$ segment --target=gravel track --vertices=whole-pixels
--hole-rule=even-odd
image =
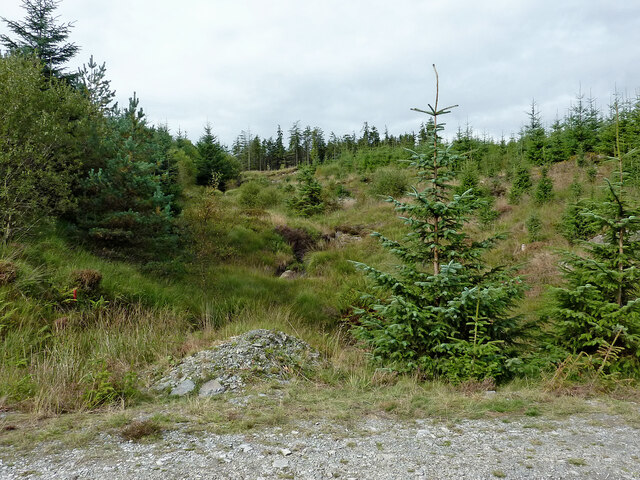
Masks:
[[[118,436],[104,434],[86,447],[72,450],[61,449],[51,444],[39,444],[28,454],[12,452],[11,447],[0,447],[0,478],[4,480],[32,478],[37,479],[94,479],[98,480],[151,479],[347,479],[608,479],[640,479],[640,437],[637,430],[625,424],[621,417],[591,414],[550,421],[541,417],[515,419],[467,420],[449,424],[427,420],[404,422],[386,419],[368,419],[349,427],[331,424],[325,421],[295,424],[294,430],[277,427],[243,434],[187,433],[186,428],[164,432],[161,439],[151,443],[135,443],[124,441]]]

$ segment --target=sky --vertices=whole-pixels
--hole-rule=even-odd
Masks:
[[[499,138],[520,131],[534,100],[547,126],[564,113],[580,92],[595,99],[599,107],[607,109],[614,91],[634,97],[640,86],[640,0],[382,0],[270,0],[62,0],[57,10],[60,22],[75,22],[69,39],[82,49],[69,66],[74,71],[92,56],[99,63],[106,62],[107,74],[122,106],[135,91],[148,118],[153,124],[166,124],[174,134],[180,130],[196,141],[208,122],[222,143],[230,145],[242,130],[262,138],[274,136],[279,124],[285,133],[295,121],[340,135],[360,132],[365,121],[394,135],[417,130],[426,117],[409,109],[413,107],[424,108],[435,99],[435,77],[432,64],[437,66],[440,82],[440,106],[459,105],[445,120],[449,135],[469,124],[475,133]],[[0,16],[16,21],[25,17],[20,0],[2,0]],[[2,21],[0,33],[11,34]]]

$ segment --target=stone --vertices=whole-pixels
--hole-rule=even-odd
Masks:
[[[176,386],[176,387],[171,390],[171,395],[183,396],[191,392],[195,389],[195,383],[189,379],[185,379]]]
[[[298,277],[299,276],[298,273],[292,270],[287,270],[281,274],[280,277],[280,278],[285,279],[294,279]]]
[[[275,468],[281,469],[290,467],[289,466],[289,460],[284,458],[279,458],[275,460],[274,461],[272,465]]]
[[[320,363],[320,355],[306,343],[282,332],[266,330],[254,330],[184,358],[150,388],[159,391],[169,390],[172,395],[184,395],[196,389],[194,383],[207,382],[200,389],[201,396],[216,395],[223,391],[238,393],[243,390],[249,378],[261,378],[279,381],[287,381],[291,374],[301,366],[312,366]]]
[[[200,397],[204,397],[217,395],[222,393],[226,390],[224,386],[219,383],[218,379],[213,379],[203,384],[200,389],[199,394]]]

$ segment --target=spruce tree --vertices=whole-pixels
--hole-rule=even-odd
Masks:
[[[436,70],[436,102],[426,110],[412,109],[429,116],[432,127],[428,129],[428,141],[420,151],[413,152],[412,163],[419,172],[419,187],[413,187],[411,204],[391,199],[410,231],[402,241],[396,241],[377,233],[372,234],[401,261],[395,273],[386,273],[363,263],[356,263],[375,283],[378,295],[368,297],[369,307],[357,310],[360,325],[354,328],[354,334],[368,346],[374,359],[400,371],[418,371],[427,376],[444,376],[454,381],[506,376],[517,361],[514,347],[519,323],[508,312],[523,292],[521,280],[511,272],[500,268],[491,268],[482,259],[482,254],[495,245],[498,236],[478,241],[470,238],[464,230],[465,223],[480,203],[471,191],[452,196],[454,168],[458,158],[439,136],[444,127],[438,120],[453,107],[438,108],[438,78]]]
[[[288,203],[289,206],[296,214],[307,217],[324,212],[325,206],[322,196],[323,196],[322,187],[319,182],[315,179],[315,166],[305,166],[300,168],[298,175],[298,186],[296,194]]]
[[[640,211],[626,199],[624,184],[626,177],[623,167],[622,156],[618,146],[616,150],[619,171],[614,173],[615,180],[606,183],[608,198],[597,207],[582,214],[600,227],[604,242],[584,242],[585,255],[566,252],[561,269],[566,282],[566,287],[554,289],[556,303],[553,312],[556,323],[557,343],[573,354],[585,353],[592,356],[606,371],[624,370],[629,373],[638,367],[640,354],[640,243],[638,236],[640,229]]]
[[[552,179],[548,175],[548,168],[544,166],[541,170],[541,177],[537,184],[534,196],[535,196],[535,202],[539,205],[543,204],[550,201],[553,197],[553,183]]]
[[[533,165],[539,165],[544,163],[544,149],[546,141],[546,135],[540,117],[540,113],[536,109],[536,105],[535,101],[532,101],[530,114],[528,114],[529,118],[529,124],[525,129],[525,133],[524,142],[526,158],[529,163]]]
[[[213,133],[210,124],[206,124],[203,135],[202,135],[196,145],[199,155],[196,161],[197,173],[196,180],[198,185],[210,185],[214,177],[218,182],[218,188],[222,190],[226,188],[227,183],[238,175],[239,168],[226,152]]]
[[[27,13],[24,21],[14,21],[1,17],[10,30],[15,34],[16,38],[12,39],[6,35],[0,35],[0,41],[11,53],[34,54],[42,60],[44,74],[46,78],[55,77],[70,80],[75,78],[75,74],[66,74],[64,66],[79,51],[79,47],[75,44],[66,42],[73,23],[59,24],[54,13],[60,2],[55,0],[23,0],[22,4]]]

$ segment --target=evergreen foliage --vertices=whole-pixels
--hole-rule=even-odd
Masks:
[[[60,1],[52,0],[23,0],[22,4],[27,13],[24,21],[12,21],[2,17],[7,26],[14,34],[16,38],[13,39],[6,35],[0,35],[0,42],[11,52],[29,56],[34,54],[42,60],[42,70],[46,78],[55,77],[68,80],[72,80],[76,75],[65,73],[64,65],[80,50],[76,44],[66,42],[73,23],[59,24],[54,13]]]
[[[515,169],[515,174],[511,189],[509,192],[509,201],[512,203],[518,203],[523,194],[524,194],[530,190],[533,184],[531,178],[530,169],[525,163],[519,163]]]
[[[553,197],[553,183],[552,179],[548,175],[548,169],[544,166],[541,171],[541,177],[537,184],[534,195],[535,201],[539,206],[550,201]]]
[[[110,81],[106,77],[106,64],[99,65],[94,61],[93,54],[88,63],[81,68],[78,72],[77,82],[79,87],[89,99],[103,114],[107,114],[117,109],[117,105],[111,105],[115,96],[115,91],[111,90]]]
[[[608,198],[593,209],[581,213],[597,225],[602,233],[603,242],[585,242],[586,256],[567,252],[561,270],[566,282],[566,287],[554,289],[556,303],[553,313],[556,323],[557,343],[573,354],[584,353],[594,356],[604,371],[615,371],[624,370],[626,374],[638,368],[640,353],[640,242],[638,234],[640,230],[640,212],[625,197],[623,163],[618,143],[619,170],[617,179],[612,182],[607,181]],[[611,358],[602,352],[616,350],[615,358]]]
[[[140,101],[135,95],[130,99],[128,108],[109,119],[109,137],[104,146],[105,158],[100,168],[90,170],[83,182],[77,223],[91,241],[109,254],[151,257],[173,245],[176,239],[173,229],[172,195],[168,194],[177,178],[177,168],[169,167],[168,150],[171,144],[166,141],[167,132],[160,133],[147,126],[144,112],[138,106]],[[158,135],[166,138],[164,147],[158,144]]]
[[[529,114],[529,124],[526,128],[525,133],[525,152],[527,161],[533,165],[539,165],[545,162],[545,154],[544,150],[546,139],[546,134],[541,121],[539,112],[536,109],[536,104],[534,100],[531,105],[531,110]]]
[[[413,109],[428,115],[433,123],[423,150],[413,153],[413,164],[418,170],[422,189],[413,188],[411,204],[392,200],[411,232],[401,241],[395,241],[375,232],[383,246],[400,259],[401,263],[394,274],[384,272],[363,263],[355,263],[374,281],[383,297],[368,297],[372,307],[358,310],[360,325],[354,328],[354,334],[368,345],[374,359],[401,371],[418,371],[427,376],[444,376],[456,381],[489,377],[500,378],[507,376],[518,362],[513,347],[517,337],[518,321],[507,313],[524,291],[521,280],[511,272],[498,268],[491,268],[482,261],[482,254],[494,245],[498,236],[475,242],[463,231],[465,223],[479,202],[470,191],[451,197],[453,169],[458,157],[438,137],[444,127],[437,120],[452,107],[439,109],[437,88],[435,105],[427,110]]]
[[[307,217],[324,212],[325,204],[323,200],[323,192],[322,187],[319,182],[315,179],[315,167],[311,166],[305,166],[300,168],[298,175],[298,185],[296,194],[288,203],[290,208],[299,215]]]
[[[239,172],[239,168],[236,162],[230,158],[215,136],[212,132],[211,126],[207,124],[203,135],[199,140],[196,145],[199,155],[196,161],[197,174],[196,181],[198,185],[210,185],[215,175],[219,182],[218,186],[221,190],[225,189],[228,182],[233,179],[237,178]]]
[[[525,223],[526,229],[527,227],[528,237],[530,242],[535,242],[540,240],[540,235],[542,227],[542,223],[539,216],[535,213],[532,213],[527,219]]]
[[[593,201],[578,198],[580,194],[577,187],[573,187],[576,192],[574,195],[575,200],[568,204],[562,216],[562,220],[560,226],[560,232],[571,244],[591,238],[599,232],[602,227],[590,216],[584,214],[597,208],[597,204]],[[580,185],[573,183],[572,185]]]

